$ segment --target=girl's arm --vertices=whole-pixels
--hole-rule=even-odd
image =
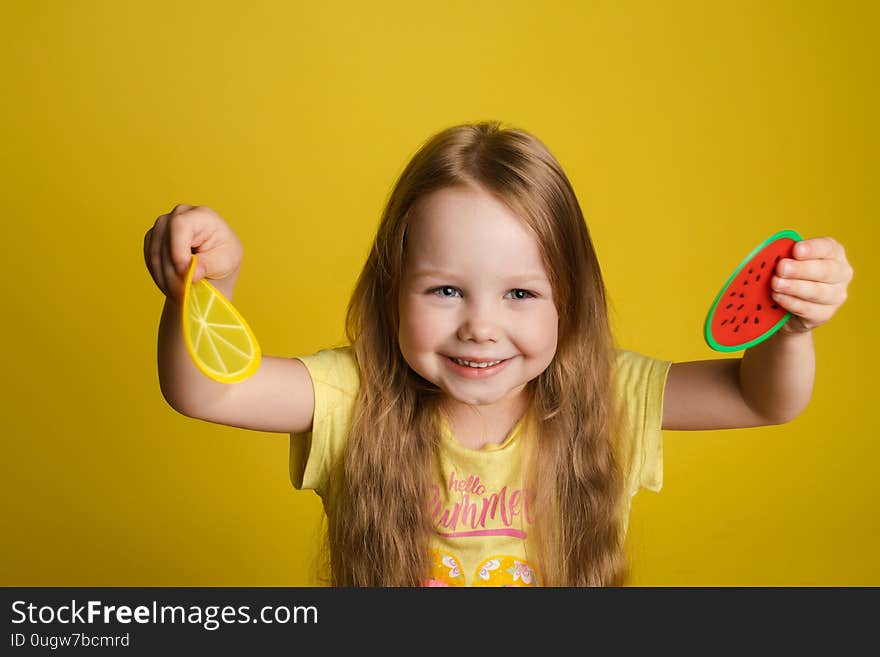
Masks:
[[[807,406],[812,393],[815,371],[815,358],[811,333],[790,335],[777,332],[773,337],[746,351],[743,358],[673,363],[668,374],[664,396],[662,429],[677,430],[707,430],[752,427],[785,423],[797,417]]]
[[[186,347],[182,323],[182,311],[184,276],[194,253],[199,253],[195,276],[211,278],[214,286],[230,301],[240,268],[242,253],[240,242],[225,221],[208,207],[180,204],[170,213],[160,216],[144,238],[145,263],[154,281],[166,297],[158,334],[158,372],[161,391],[168,404],[182,414],[207,421],[256,430],[283,433],[301,433],[310,429],[314,410],[314,395],[310,376],[303,362],[295,359],[264,356],[257,371],[246,380],[233,384],[218,383],[204,375],[193,362]]]
[[[158,361],[158,374],[161,392],[170,406],[183,414],[192,416],[199,414],[198,410],[213,406],[222,406],[232,386],[214,381],[203,374],[192,361],[185,343],[182,318],[182,299],[170,295],[166,297],[159,328],[157,349]],[[235,282],[233,274],[232,278],[212,281],[214,285],[230,301]]]
[[[182,327],[181,307],[169,297],[166,301],[159,329],[158,358],[160,386],[164,397],[171,407],[186,416],[226,425],[261,431],[284,433],[301,433],[311,429],[314,406],[314,395],[310,376],[304,364],[297,359],[263,356],[257,371],[246,380],[232,384],[219,383],[205,376],[194,364],[185,345]],[[231,301],[232,281],[219,280],[212,283]]]
[[[663,430],[703,430],[750,427],[789,422],[806,408],[812,393],[816,366],[812,335],[812,330],[828,321],[847,298],[847,287],[854,274],[840,243],[828,237],[801,241],[794,247],[794,258],[780,260],[771,282],[776,302],[792,314],[787,323],[770,339],[746,351],[742,359],[728,359],[675,363],[670,368],[664,393]]]
[[[304,364],[297,359],[263,356],[257,371],[246,380],[232,384],[219,383],[205,376],[194,364],[185,345],[182,326],[181,306],[167,296],[159,329],[158,358],[160,386],[164,397],[171,407],[186,416],[226,425],[261,431],[284,433],[301,433],[311,429],[314,406],[314,394],[310,376]],[[213,280],[211,282],[231,301],[234,279]]]
[[[794,419],[806,408],[811,398],[814,383],[816,366],[812,332],[791,334],[779,331],[768,340],[746,351],[741,361],[739,377],[743,396],[751,408],[775,424],[785,423]]]

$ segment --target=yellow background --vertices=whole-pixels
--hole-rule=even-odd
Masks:
[[[879,585],[880,551],[877,395],[876,262],[878,157],[877,2],[517,2],[371,3],[291,2],[61,1],[34,3],[7,1],[0,30],[3,236],[3,498],[0,585],[311,585],[321,520],[318,497],[290,487],[287,436],[214,425],[184,417],[167,406],[158,388],[155,342],[163,300],[144,266],[141,240],[156,218],[180,203],[209,205],[227,219],[246,247],[234,300],[268,354],[294,356],[342,342],[344,310],[392,184],[417,147],[437,130],[462,121],[497,119],[533,132],[549,146],[571,177],[600,255],[621,346],[674,361],[718,358],[700,336],[706,311],[739,260],[772,232],[793,227],[805,237],[832,236],[843,244],[856,272],[848,301],[829,324],[814,332],[819,372],[809,410],[788,425],[744,430],[665,433],[665,489],[636,496],[629,542],[635,585]]]

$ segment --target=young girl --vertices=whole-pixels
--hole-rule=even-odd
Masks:
[[[169,404],[184,415],[233,426],[291,434],[291,477],[295,487],[316,489],[326,509],[332,584],[345,586],[622,585],[627,574],[623,546],[632,496],[641,488],[659,490],[662,482],[662,430],[702,430],[779,424],[795,418],[809,402],[815,373],[811,330],[829,319],[844,300],[852,272],[841,246],[829,237],[805,241],[776,268],[777,302],[794,315],[774,337],[747,351],[743,358],[671,364],[613,346],[600,267],[576,196],[560,165],[543,144],[529,133],[490,122],[449,127],[426,142],[396,182],[348,308],[346,331],[351,344],[296,358],[264,357],[257,373],[241,383],[224,385],[205,378],[189,359],[182,335],[180,309],[184,275],[194,252],[199,256],[193,281],[207,276],[231,300],[242,257],[242,246],[228,225],[210,208],[179,205],[158,219],[145,237],[145,259],[153,279],[167,297],[159,331],[158,357],[161,391]]]

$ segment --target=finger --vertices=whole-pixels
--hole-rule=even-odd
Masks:
[[[845,299],[845,288],[841,285],[794,279],[790,279],[774,277],[771,283],[774,290],[791,297],[795,297],[815,304],[826,305],[841,305]]]
[[[168,291],[167,280],[166,282],[162,263],[163,257],[162,252],[167,223],[170,215],[161,215],[156,221],[151,231],[151,235],[149,249],[149,258],[151,274],[162,292],[167,295]]]
[[[815,259],[834,258],[845,259],[842,245],[832,238],[828,237],[822,237],[805,240],[796,243],[793,252],[794,257],[798,259]]]
[[[785,310],[805,320],[805,323],[812,326],[817,326],[828,321],[837,309],[837,306],[831,306],[823,304],[816,304],[800,298],[778,293],[773,293],[772,296],[775,302]]]
[[[185,274],[185,269],[182,274],[179,272],[176,264],[171,255],[171,242],[172,232],[169,228],[165,233],[164,245],[162,251],[162,275],[166,285],[166,294],[178,302],[182,299]],[[170,227],[171,218],[169,218],[169,225]]]
[[[847,262],[834,259],[813,259],[800,261],[791,259],[781,259],[777,264],[775,273],[779,276],[789,279],[800,279],[832,284],[847,282],[852,278],[852,269]]]
[[[184,275],[191,263],[193,253],[204,240],[203,229],[205,221],[196,208],[192,206],[177,206],[188,208],[171,217],[170,222],[170,255],[175,268],[180,275]]]
[[[154,267],[150,261],[151,247],[151,243],[154,233],[154,229],[152,228],[145,233],[143,249],[144,251],[144,259],[146,267],[152,279],[161,291],[162,287],[154,271]]]

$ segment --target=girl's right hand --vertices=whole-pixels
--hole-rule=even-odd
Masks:
[[[184,279],[194,253],[198,255],[197,263],[193,274],[193,284],[203,277],[211,279],[237,278],[242,259],[243,249],[239,239],[224,220],[215,212],[206,206],[176,205],[172,212],[160,216],[144,237],[144,254],[146,265],[155,283],[164,294],[178,303],[182,302]]]

